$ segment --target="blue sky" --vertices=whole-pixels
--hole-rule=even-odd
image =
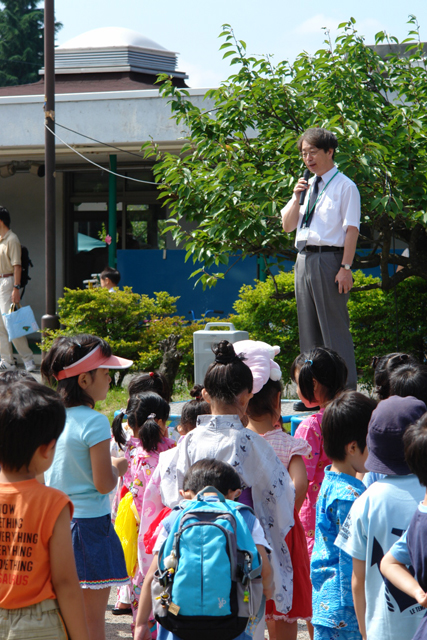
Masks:
[[[218,38],[223,23],[232,24],[238,38],[246,41],[249,54],[272,54],[276,61],[287,59],[293,60],[298,53],[304,50],[313,53],[322,46],[324,38],[322,27],[329,27],[333,38],[338,24],[352,17],[356,19],[358,32],[365,36],[367,44],[373,44],[375,33],[384,30],[402,40],[406,37],[409,28],[407,24],[408,14],[415,14],[420,22],[422,39],[427,42],[427,0],[409,0],[405,2],[394,0],[325,0],[318,2],[311,0],[197,0],[160,0],[154,1],[137,0],[55,0],[56,18],[64,24],[57,37],[57,43],[62,44],[81,33],[95,28],[117,26],[130,28],[150,38],[168,49],[179,53],[179,69],[189,74],[188,84],[193,87],[215,87],[232,73],[227,62],[222,60],[222,53],[218,51],[221,42]]]

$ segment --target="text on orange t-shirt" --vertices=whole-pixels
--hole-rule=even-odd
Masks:
[[[68,503],[71,519],[74,507],[68,496],[58,490],[42,485],[36,479],[12,483],[0,483],[0,608],[13,609],[29,606],[47,599],[56,599],[51,578],[49,544],[58,516]]]

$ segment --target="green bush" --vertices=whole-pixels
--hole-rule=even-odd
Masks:
[[[407,279],[396,287],[396,291],[385,291],[378,289],[351,293],[349,303],[350,327],[355,347],[356,363],[361,381],[368,385],[372,384],[373,371],[370,365],[373,356],[386,354],[397,350],[413,354],[419,361],[423,362],[425,356],[427,344],[427,282],[420,278],[412,277]],[[370,276],[366,276],[360,271],[355,273],[355,286],[360,286],[372,283],[377,280]]]
[[[57,336],[74,335],[82,333],[89,333],[106,339],[114,352],[123,357],[134,360],[134,364],[131,370],[139,370],[140,352],[144,346],[144,337],[150,324],[156,318],[160,320],[176,312],[176,304],[177,297],[173,297],[165,292],[155,293],[155,298],[133,293],[131,288],[126,287],[121,291],[111,293],[106,289],[101,288],[89,289],[64,289],[64,298],[58,299],[58,313],[61,325],[59,330],[50,332],[43,344],[43,350],[47,350]]]
[[[177,348],[182,354],[178,375],[191,386],[194,372],[193,332],[204,328],[205,320],[191,323],[176,314],[176,298],[165,292],[156,293],[154,298],[133,293],[130,287],[112,294],[105,289],[79,290],[66,289],[57,306],[62,329],[50,333],[43,346],[46,351],[56,336],[90,333],[106,339],[118,355],[134,360],[133,371],[158,369],[163,355],[157,344],[172,333],[182,335]],[[372,371],[370,363],[374,355],[380,355],[397,350],[395,296],[397,300],[399,335],[399,350],[413,354],[422,362],[427,346],[427,284],[424,280],[412,277],[399,284],[396,291],[385,292],[379,289],[351,293],[349,304],[350,327],[355,347],[356,362],[361,383],[372,386]],[[296,302],[293,296],[294,282],[293,272],[286,272],[274,277],[280,295],[285,294],[285,299],[275,298],[276,290],[271,276],[264,282],[256,282],[255,286],[243,285],[234,306],[235,314],[226,319],[234,323],[236,329],[249,331],[249,338],[280,346],[281,352],[276,359],[282,368],[284,382],[288,382],[288,372],[293,361],[299,353],[299,341]],[[354,274],[356,287],[373,284],[375,279],[359,271]]]
[[[178,351],[182,353],[182,359],[180,363],[178,377],[183,377],[188,384],[192,386],[194,375],[193,333],[198,330],[204,328],[206,322],[200,321],[189,323],[182,317],[172,316],[161,318],[153,318],[143,336],[137,365],[140,370],[149,370],[158,369],[162,361],[162,353],[158,347],[159,341],[167,337],[171,334],[180,334],[181,338],[178,344]]]
[[[161,340],[174,333],[182,336],[178,346],[183,355],[178,374],[192,385],[194,363],[192,342],[194,331],[203,328],[204,322],[189,323],[182,317],[175,315],[177,298],[165,292],[155,293],[155,298],[133,293],[131,288],[126,287],[121,291],[117,291],[112,294],[102,288],[78,290],[65,289],[63,298],[58,300],[58,310],[61,326],[59,330],[49,332],[43,343],[43,350],[47,351],[56,337],[84,333],[89,333],[107,339],[114,353],[134,361],[131,371],[153,370],[160,366],[163,354],[157,345]],[[117,376],[119,384],[125,374]]]
[[[355,347],[356,363],[359,375],[359,381],[370,387],[372,383],[372,370],[370,366],[373,355],[381,355],[397,350],[395,294],[397,299],[399,336],[398,350],[411,353],[422,361],[426,352],[427,330],[427,282],[419,278],[412,277],[397,286],[397,292],[377,289],[351,293],[349,303],[350,327]],[[240,291],[239,297],[234,306],[236,313],[230,319],[238,329],[248,330],[250,338],[281,346],[281,352],[276,359],[281,366],[285,383],[292,362],[299,352],[299,342],[296,303],[295,298],[291,297],[294,286],[293,272],[286,272],[275,277],[279,293],[290,295],[285,299],[277,299],[273,297],[276,291],[271,276],[264,282],[257,282],[255,286],[244,286]],[[377,282],[374,278],[359,271],[354,274],[355,286],[359,287]]]
[[[287,294],[291,296],[284,300],[279,300],[272,297],[276,292],[272,278],[268,277],[265,282],[257,282],[255,286],[245,285],[241,288],[238,299],[233,306],[237,315],[232,315],[229,319],[238,330],[247,330],[251,339],[264,341],[272,345],[279,345],[281,349],[280,353],[275,359],[281,367],[284,381],[286,381],[291,364],[299,352],[299,346],[297,312],[295,299],[292,295],[294,288],[294,279],[293,272],[282,272],[275,278],[280,294]]]

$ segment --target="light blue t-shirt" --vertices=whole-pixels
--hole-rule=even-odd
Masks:
[[[382,557],[401,536],[408,527],[419,502],[423,499],[425,491],[415,475],[401,476],[388,476],[375,482],[354,502],[349,514],[337,537],[335,544],[354,558],[365,561],[365,584],[366,612],[365,621],[367,633],[367,640],[412,640],[425,611],[419,611],[419,605],[400,591],[395,589],[391,592],[386,586],[379,568]]]
[[[385,474],[374,472],[368,472],[364,475],[363,482],[367,489],[371,484],[372,484],[378,480],[387,476]]]
[[[94,484],[90,455],[90,448],[111,437],[110,426],[107,417],[86,406],[79,406],[66,409],[67,416],[64,430],[57,442],[53,464],[45,474],[45,484],[61,490],[69,496],[74,505],[74,518],[93,518],[110,514],[110,503],[108,494],[104,495],[98,492]]]

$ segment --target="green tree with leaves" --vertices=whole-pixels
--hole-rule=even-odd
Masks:
[[[0,4],[0,86],[10,86],[37,82],[40,78],[38,71],[43,67],[44,53],[44,12],[40,0],[3,0]],[[60,29],[62,25],[56,22],[56,30]]]
[[[397,286],[398,310],[395,306],[395,290],[386,291],[372,285],[379,284],[379,278],[368,277],[360,271],[354,271],[355,286],[349,299],[348,308],[350,319],[350,328],[354,343],[356,364],[358,373],[358,382],[372,389],[373,379],[373,370],[371,364],[373,357],[396,351],[400,351],[414,355],[419,361],[423,361],[427,350],[427,283],[425,279],[412,277]],[[281,272],[276,277],[276,284],[270,276],[263,282],[256,281],[253,286],[243,285],[234,306],[235,314],[228,318],[238,330],[247,330],[251,339],[263,341],[280,346],[281,352],[275,359],[281,366],[284,384],[288,384],[291,364],[300,353],[296,301],[293,296],[294,286],[294,278],[292,272]],[[275,295],[275,285],[284,294],[272,304],[272,299]]]
[[[370,250],[356,257],[355,268],[381,267],[381,280],[365,286],[388,290],[409,276],[415,275],[427,279],[427,70],[416,18],[410,15],[410,35],[399,49],[397,39],[380,32],[376,36],[376,44],[384,47],[369,47],[357,32],[353,18],[339,26],[340,32],[333,44],[326,31],[325,46],[313,55],[302,52],[293,63],[284,61],[274,65],[271,58],[248,56],[245,41],[237,40],[231,27],[224,24],[222,49],[236,71],[219,88],[206,92],[206,109],[193,105],[188,91],[174,87],[169,79],[162,77],[161,94],[169,99],[173,117],[186,131],[186,140],[180,155],[164,154],[155,146],[145,145],[145,154],[157,160],[154,171],[163,199],[170,212],[168,229],[176,241],[187,249],[187,258],[204,261],[204,267],[194,272],[205,287],[225,275],[214,271],[217,264],[227,264],[232,254],[262,256],[267,266],[284,258],[294,259],[293,238],[282,232],[279,211],[291,196],[294,184],[302,174],[303,166],[295,142],[306,128],[319,126],[334,131],[338,136],[339,148],[336,158],[340,170],[357,183],[362,199],[362,240],[369,241]],[[394,238],[409,243],[410,258],[394,255]],[[406,267],[391,277],[388,272],[389,263]]]

